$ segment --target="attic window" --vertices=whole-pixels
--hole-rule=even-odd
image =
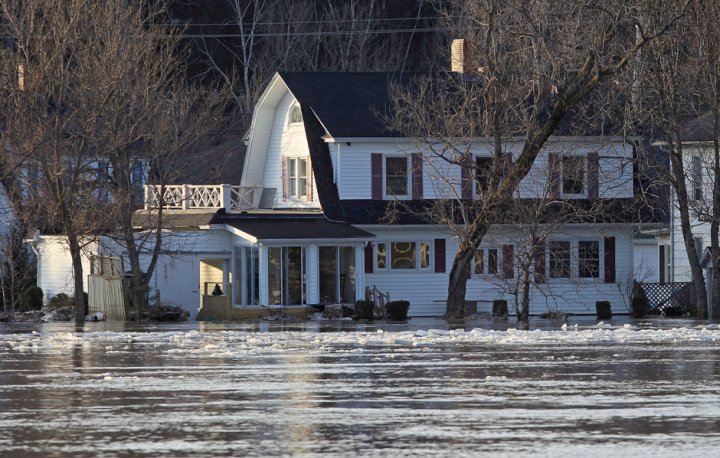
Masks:
[[[289,118],[288,122],[289,124],[293,124],[302,123],[303,122],[301,110],[299,105],[295,104],[290,109],[289,114]]]

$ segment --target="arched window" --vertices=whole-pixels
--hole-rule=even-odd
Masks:
[[[301,110],[299,105],[295,104],[290,108],[289,115],[289,119],[288,123],[290,124],[301,123],[303,122]]]

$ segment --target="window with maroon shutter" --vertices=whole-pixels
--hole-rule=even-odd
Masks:
[[[548,186],[549,194],[550,198],[556,199],[560,199],[560,158],[558,154],[554,153],[550,153],[548,156],[548,177],[549,181]]]
[[[412,169],[412,199],[417,200],[423,199],[423,159],[421,153],[413,153],[411,157],[412,157],[412,161],[411,165]]]
[[[546,257],[545,244],[541,242],[537,241],[535,244],[535,264],[534,279],[536,284],[541,284],[545,283],[546,267]]]
[[[604,278],[605,283],[615,283],[616,279],[616,262],[615,257],[616,253],[615,246],[615,237],[605,237],[604,242]]]
[[[373,253],[373,243],[366,243],[364,251],[364,273],[373,273],[374,258]]]
[[[313,181],[312,164],[309,156],[307,159],[307,188],[306,197],[308,202],[313,201]]]
[[[383,200],[383,155],[379,153],[371,153],[371,194],[373,200]]]
[[[513,245],[503,245],[502,249],[503,257],[503,274],[504,278],[514,278],[514,267],[513,269],[514,261],[514,254]]]
[[[434,267],[436,273],[446,273],[446,239],[434,239]]]
[[[588,198],[593,199],[597,199],[599,196],[599,153],[595,152],[590,152],[592,153],[588,153],[587,159],[588,163],[587,165],[588,181]]]
[[[472,158],[468,155],[461,158],[461,199],[472,199],[473,193],[473,180],[471,171],[472,165]]]
[[[288,197],[287,182],[287,159],[283,157],[282,162],[282,172],[281,176],[282,184],[282,195],[283,199],[287,199]]]

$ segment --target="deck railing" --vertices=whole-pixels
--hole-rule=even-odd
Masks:
[[[215,185],[144,185],[145,209],[152,209],[160,208],[181,210],[194,209],[218,209],[223,208],[227,211],[237,211],[255,209],[259,207],[263,186],[241,186],[225,184]]]

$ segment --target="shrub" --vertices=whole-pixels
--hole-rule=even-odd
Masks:
[[[648,302],[645,296],[637,296],[633,298],[631,303],[632,313],[632,318],[644,318],[648,312]]]
[[[507,300],[493,300],[492,311],[492,317],[496,318],[500,318],[507,319],[508,317],[508,307]]]
[[[21,301],[21,308],[26,311],[29,310],[38,310],[42,308],[44,295],[42,289],[36,286],[31,286],[23,291]]]
[[[387,315],[390,320],[398,321],[402,321],[407,320],[408,312],[410,304],[409,301],[403,300],[393,301],[387,303],[386,306]]]
[[[70,307],[74,305],[74,300],[65,293],[59,293],[52,297],[49,302],[48,308],[52,310],[66,307]]]
[[[367,300],[360,300],[355,302],[355,306],[354,319],[361,319],[372,320],[374,311],[374,302]]]
[[[596,314],[598,319],[612,319],[612,312],[611,305],[609,301],[596,301]]]

